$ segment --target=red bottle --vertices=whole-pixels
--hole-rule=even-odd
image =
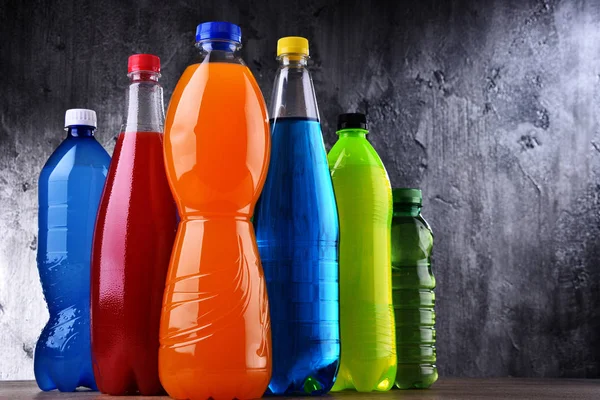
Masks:
[[[158,82],[160,66],[160,59],[154,55],[140,54],[129,57],[128,73],[131,81],[128,91],[128,105],[126,122],[118,138],[98,211],[93,242],[91,285],[91,328],[94,374],[100,391],[112,395],[136,394],[155,395],[163,392],[158,375],[159,325],[163,291],[177,224],[176,208],[167,182],[163,158],[163,142],[164,110],[162,89]]]

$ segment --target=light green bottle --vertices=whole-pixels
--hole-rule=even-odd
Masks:
[[[391,268],[391,250],[390,231],[392,215],[392,195],[390,181],[380,158],[366,138],[367,133],[366,118],[364,114],[341,114],[338,119],[338,140],[329,153],[328,158],[338,209],[340,228],[339,266],[340,302],[341,356],[340,368],[332,391],[355,389],[360,392],[387,391],[393,386],[396,373],[396,354],[394,316],[392,303]]]

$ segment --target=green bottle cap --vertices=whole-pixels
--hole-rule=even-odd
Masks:
[[[404,188],[396,188],[392,190],[393,196],[393,203],[413,204],[420,205],[422,204],[422,193],[420,189]]]

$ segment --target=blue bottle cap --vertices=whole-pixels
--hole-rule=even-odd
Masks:
[[[204,40],[216,39],[229,40],[239,43],[241,43],[241,28],[237,25],[227,22],[205,22],[197,26],[196,33],[196,42]]]

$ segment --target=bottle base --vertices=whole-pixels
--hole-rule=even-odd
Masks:
[[[261,398],[265,392],[270,372],[265,369],[256,369],[235,373],[229,372],[225,375],[218,375],[202,374],[198,371],[188,370],[187,373],[178,373],[162,379],[166,390],[169,396],[177,400],[206,400],[210,399],[217,400],[249,400]]]
[[[158,382],[151,382],[144,384],[138,384],[135,379],[130,382],[124,382],[120,380],[104,386],[100,385],[99,390],[101,393],[112,396],[127,396],[131,395],[148,396],[155,396],[164,395],[165,392]]]
[[[296,395],[307,396],[319,396],[328,393],[331,389],[335,381],[335,377],[338,369],[338,363],[337,361],[328,365],[309,374],[309,376],[304,375],[299,379],[295,379],[290,382],[290,377],[295,375],[292,371],[278,376],[274,374],[271,379],[269,386],[265,395],[268,396],[291,396]]]
[[[389,391],[394,385],[394,378],[396,374],[395,356],[393,363],[388,359],[371,360],[371,362],[356,362],[351,364],[352,368],[342,364],[332,391],[336,392],[349,389],[359,392],[370,392],[375,391],[382,392]]]
[[[428,389],[437,381],[438,377],[437,369],[434,365],[426,364],[398,364],[397,369],[397,373],[395,383],[395,387],[399,389]]]
[[[41,391],[51,391],[57,389],[61,392],[76,392],[78,388],[86,388],[93,391],[98,391],[92,371],[81,371],[81,360],[73,360],[69,362],[63,359],[47,360],[41,361],[37,358],[34,365],[35,380]]]

